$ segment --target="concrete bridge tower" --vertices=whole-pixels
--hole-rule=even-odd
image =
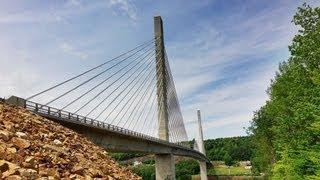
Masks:
[[[197,111],[198,120],[198,124],[199,136],[197,141],[198,147],[200,152],[205,155],[206,153],[205,154],[205,149],[203,139],[202,123],[201,120],[201,113],[199,109]],[[200,168],[200,172],[201,180],[207,180],[207,171],[206,162],[200,161],[199,160]]]
[[[157,89],[158,111],[158,121],[159,127],[158,131],[160,140],[161,139],[169,142],[169,130],[168,126],[169,124],[168,120],[167,93],[166,74],[165,57],[164,44],[163,29],[163,25],[162,20],[160,16],[154,16],[154,30],[156,46],[156,60],[157,82]],[[159,180],[175,180],[175,169],[174,158],[172,154],[159,154],[155,155],[155,159],[156,179]]]

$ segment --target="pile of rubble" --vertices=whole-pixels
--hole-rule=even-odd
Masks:
[[[127,168],[121,167],[113,160],[112,160],[104,150],[91,142],[81,135],[56,123],[31,113],[27,110],[0,103],[0,179],[91,179],[97,178],[108,179],[142,179],[128,170]]]

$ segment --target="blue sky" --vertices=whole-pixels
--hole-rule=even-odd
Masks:
[[[195,124],[197,107],[202,109],[204,134],[206,139],[212,138],[245,135],[244,127],[248,126],[254,111],[264,104],[267,97],[265,92],[280,62],[287,59],[289,54],[287,47],[297,30],[291,22],[296,9],[303,2],[294,0],[266,0],[262,1],[248,0],[235,0],[225,1],[219,0],[203,1],[160,1],[142,0],[138,1],[122,0],[111,0],[89,1],[80,0],[52,1],[31,1],[9,0],[0,2],[0,63],[2,67],[0,73],[0,96],[7,96],[13,94],[25,97],[53,84],[113,57],[131,48],[140,43],[153,38],[153,15],[161,15],[164,22],[166,48],[174,77],[189,138],[195,137],[197,131]],[[319,1],[313,0],[309,4],[320,5]]]

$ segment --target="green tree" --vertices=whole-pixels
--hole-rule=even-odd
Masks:
[[[234,163],[233,158],[232,160],[231,156],[227,153],[225,154],[223,159],[226,165],[228,166],[232,166]]]
[[[242,137],[238,137],[222,138],[207,140],[205,142],[205,148],[209,159],[215,161],[223,161],[226,153],[229,155],[233,161],[241,161],[250,160],[252,155],[253,149],[254,149],[251,138],[252,137],[246,136]]]
[[[176,175],[177,180],[186,180],[191,179],[191,176],[197,174],[199,174],[200,170],[199,163],[196,161],[191,159],[189,160],[184,160],[179,162],[175,165]]]
[[[118,161],[123,161],[137,157],[145,156],[143,155],[145,154],[133,153],[110,153],[111,157]]]
[[[267,172],[275,179],[313,179],[320,176],[320,83],[320,7],[313,8],[305,4],[299,8],[292,21],[300,28],[298,34],[294,37],[292,45],[288,47],[291,55],[287,61],[280,64],[279,69],[268,91],[270,99],[267,101],[266,105],[256,112],[251,126],[249,130],[253,135],[253,140],[257,146],[253,160],[254,169],[258,171]]]
[[[155,180],[155,166],[153,165],[146,164],[142,164],[140,165],[134,166],[132,169],[132,171],[141,177],[142,177],[143,180]]]

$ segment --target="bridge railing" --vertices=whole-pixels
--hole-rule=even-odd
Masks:
[[[83,116],[66,111],[62,110],[56,108],[30,101],[26,100],[26,109],[40,115],[57,119],[63,121],[69,121],[73,122],[92,126],[103,129],[127,135],[134,136],[140,138],[159,142],[172,145],[172,144],[189,149],[191,149],[185,145],[181,143],[172,143],[162,140],[158,138],[154,137],[134,131],[130,130],[117,126],[107,123],[96,120]]]

